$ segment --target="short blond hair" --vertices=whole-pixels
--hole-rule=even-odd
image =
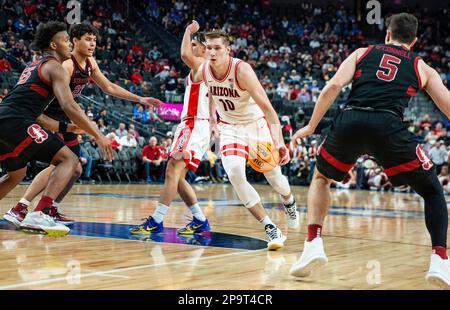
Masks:
[[[214,30],[204,34],[204,36],[206,40],[211,39],[215,39],[220,38],[226,47],[230,45],[230,40],[229,36],[226,32],[219,30]]]

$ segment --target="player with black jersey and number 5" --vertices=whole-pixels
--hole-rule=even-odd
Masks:
[[[450,118],[450,93],[443,84],[437,72],[429,66],[415,53],[411,50],[417,39],[418,20],[415,16],[405,13],[400,13],[387,18],[387,31],[385,43],[358,49],[347,58],[320,94],[309,124],[297,132],[292,139],[295,144],[297,139],[307,137],[313,133],[323,116],[345,86],[352,83],[352,89],[344,109],[335,119],[330,131],[319,148],[316,167],[308,195],[308,235],[301,257],[292,267],[290,272],[292,276],[303,277],[308,276],[312,270],[328,261],[324,251],[321,235],[323,223],[331,201],[329,188],[332,179],[341,182],[361,154],[369,154],[378,159],[394,186],[408,184],[425,200],[425,222],[431,237],[432,251],[429,270],[425,278],[431,283],[450,288],[450,266],[446,251],[448,220],[447,205],[432,162],[417,142],[414,134],[408,131],[402,121],[404,111],[410,100],[419,90],[424,89],[431,97],[441,111]]]

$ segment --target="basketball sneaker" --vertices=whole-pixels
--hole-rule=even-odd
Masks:
[[[430,265],[429,270],[426,276],[426,280],[431,284],[445,289],[450,289],[450,259],[442,259],[438,254],[432,254],[430,260]]]
[[[158,223],[154,220],[152,216],[149,216],[141,225],[131,228],[130,231],[133,234],[153,234],[162,233],[164,228],[163,226],[163,222],[159,223]]]
[[[276,250],[284,246],[284,241],[287,239],[279,228],[272,224],[268,224],[265,226],[265,230],[268,237],[269,237],[268,248],[269,251],[274,250]]]
[[[15,207],[10,209],[3,217],[5,220],[11,223],[17,227],[20,227],[21,222],[23,221],[26,216],[28,212],[26,204],[18,203]]]
[[[296,202],[294,198],[294,201],[290,204],[284,205],[285,211],[286,225],[287,223],[288,228],[294,229],[298,228],[300,224],[299,217],[299,213],[297,210]]]
[[[210,231],[211,229],[209,223],[207,219],[205,221],[201,221],[194,217],[192,218],[194,219],[183,228],[178,229],[177,232],[179,234],[197,234]]]
[[[66,217],[64,214],[60,213],[59,213],[58,209],[53,206],[50,209],[50,213],[49,215],[53,218],[56,223],[62,224],[67,226],[68,225],[73,225],[75,221]]]
[[[41,232],[49,236],[56,237],[64,236],[71,232],[69,228],[61,224],[55,223],[52,217],[49,216],[40,211],[37,211],[28,213],[20,225],[20,228],[25,231],[36,232]]]
[[[294,263],[290,270],[290,275],[297,277],[306,277],[310,275],[313,270],[324,265],[329,261],[324,251],[322,238],[317,237],[309,242],[305,240],[303,252],[302,252],[301,256],[296,263]]]

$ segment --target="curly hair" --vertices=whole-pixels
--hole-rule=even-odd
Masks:
[[[45,23],[41,23],[38,25],[36,33],[33,41],[30,47],[34,50],[43,51],[49,48],[50,43],[55,35],[59,32],[63,31],[67,31],[67,27],[65,23],[61,22],[53,21]]]
[[[85,34],[90,34],[95,35],[97,38],[99,34],[97,29],[93,26],[89,24],[83,23],[79,24],[75,24],[71,26],[69,32],[70,40],[73,44],[73,38],[81,39],[81,37]]]

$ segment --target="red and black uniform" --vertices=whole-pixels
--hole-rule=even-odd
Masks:
[[[75,57],[72,54],[73,70],[70,82],[70,87],[74,99],[80,96],[83,89],[89,82],[92,71],[92,67],[90,62],[88,58],[86,60],[86,65],[83,69],[78,63]],[[63,122],[70,122],[69,117],[65,114],[56,98],[48,107],[44,112],[45,115],[53,119]],[[76,134],[67,132],[69,133],[60,134],[66,145],[79,157],[80,152],[80,148],[78,142]]]
[[[370,154],[379,160],[393,184],[398,185],[409,183],[427,175],[434,169],[432,163],[416,140],[414,135],[407,130],[402,121],[404,109],[408,106],[409,101],[422,87],[417,65],[420,58],[416,53],[400,46],[383,44],[368,47],[367,52],[358,58],[352,85],[352,89],[344,109],[336,118],[327,136],[319,149],[319,155],[317,159],[317,167],[320,172],[330,178],[340,181],[345,177],[359,156],[363,154]]]
[[[36,123],[37,116],[40,116],[47,107],[55,98],[51,84],[41,75],[41,67],[46,61],[57,60],[53,57],[47,57],[32,63],[27,66],[21,75],[19,80],[12,90],[3,100],[0,104],[0,161],[4,163],[8,171],[14,171],[25,167],[30,160],[34,159],[45,162],[50,163],[54,156],[64,145],[60,138],[54,134],[46,130]]]

